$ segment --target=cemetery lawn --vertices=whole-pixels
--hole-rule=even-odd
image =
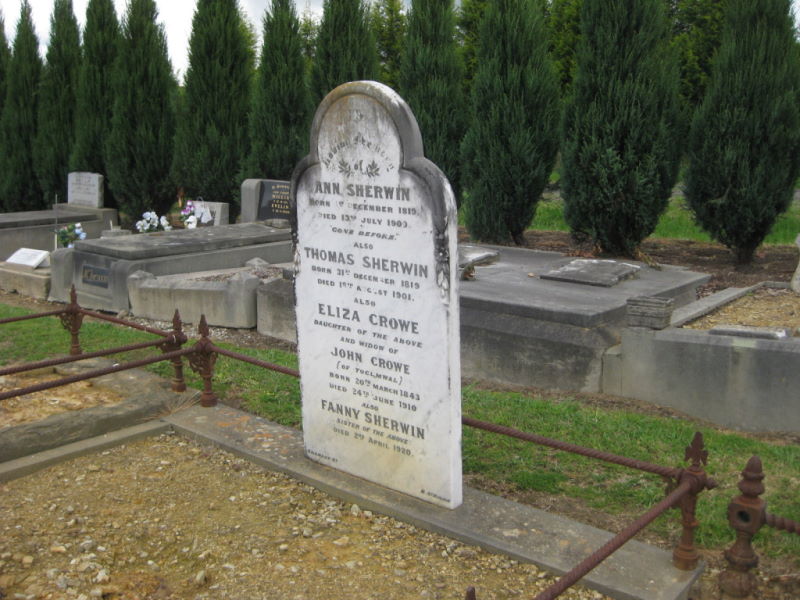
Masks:
[[[731,544],[734,536],[726,521],[726,505],[737,492],[739,474],[752,454],[758,454],[764,463],[766,492],[770,512],[795,519],[800,518],[800,434],[745,434],[726,430],[672,411],[632,400],[596,394],[576,394],[507,387],[465,380],[462,394],[464,415],[663,465],[682,467],[684,450],[695,431],[702,431],[709,454],[708,472],[720,483],[717,489],[703,494],[699,503],[697,540],[712,567],[722,566],[722,550]],[[665,484],[657,477],[610,465],[464,427],[463,452],[465,483],[609,530],[618,530],[663,497]],[[214,388],[224,402],[292,427],[300,427],[300,398],[298,380],[222,357],[217,361]],[[0,326],[0,364],[36,360],[66,352],[69,338],[55,318]],[[796,573],[800,564],[800,538],[765,527],[758,535],[756,549],[763,557],[762,574],[783,582],[786,573]],[[286,343],[272,343],[254,332],[212,328],[211,339],[221,346],[286,366],[296,367],[296,356]],[[89,351],[151,339],[148,334],[87,319],[81,334],[83,349]],[[677,513],[671,511],[645,530],[640,539],[670,548],[679,535]],[[53,309],[48,303],[3,293],[0,297],[0,318]],[[200,380],[186,367],[188,385],[200,390]],[[153,365],[152,370],[167,379],[171,374],[168,365]],[[128,360],[145,355],[132,353],[118,360]],[[194,327],[186,326],[188,336],[194,336]],[[168,323],[154,323],[157,327],[168,329]]]

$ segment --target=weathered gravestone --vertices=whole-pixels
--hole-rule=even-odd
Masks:
[[[311,133],[310,154],[296,167],[292,180],[292,204],[294,221],[298,343],[303,409],[304,444],[308,458],[451,509],[461,504],[459,309],[456,274],[456,213],[451,187],[439,169],[424,157],[418,124],[406,103],[388,87],[374,82],[352,82],[338,87],[325,98],[317,110]]]
[[[102,208],[104,203],[104,194],[103,177],[101,174],[86,172],[72,172],[68,174],[68,204],[78,206],[83,206],[93,208]]]
[[[249,222],[282,219],[288,220],[290,216],[290,181],[262,179],[246,179],[241,186],[242,206],[242,222]]]

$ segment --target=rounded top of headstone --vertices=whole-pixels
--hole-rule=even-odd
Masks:
[[[312,124],[311,133],[310,154],[313,160],[318,158],[319,150],[319,137],[320,131],[330,118],[348,112],[336,106],[352,97],[365,97],[371,100],[370,104],[378,110],[382,109],[393,123],[401,146],[403,165],[407,164],[411,159],[424,156],[422,138],[418,124],[409,106],[392,88],[375,81],[353,81],[338,86],[325,97],[318,107]],[[368,118],[369,115],[358,115],[358,111],[363,110],[364,104],[353,108],[354,114],[350,113],[351,118]],[[334,106],[340,109],[334,112]]]

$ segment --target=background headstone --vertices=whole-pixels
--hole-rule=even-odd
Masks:
[[[241,188],[241,222],[248,222],[282,220],[288,220],[290,216],[290,181],[262,179],[248,179],[243,181]]]
[[[258,220],[279,219],[288,219],[290,215],[290,182],[277,180],[262,180],[258,213]]]
[[[68,174],[68,203],[72,205],[89,207],[94,208],[102,208],[104,204],[104,195],[103,177],[101,174],[85,172],[72,172]]]
[[[439,169],[423,157],[420,130],[407,104],[389,88],[374,82],[352,82],[338,87],[325,98],[317,110],[311,134],[311,153],[298,165],[293,176],[298,347],[302,391],[304,443],[308,458],[451,509],[461,504],[459,305],[457,290],[456,210],[452,190]]]

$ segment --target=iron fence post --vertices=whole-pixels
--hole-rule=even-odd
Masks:
[[[713,479],[709,478],[703,469],[703,465],[707,464],[708,453],[704,446],[703,436],[700,432],[696,432],[690,445],[685,448],[685,460],[691,461],[690,466],[682,471],[678,479],[678,484],[688,481],[690,485],[690,491],[680,499],[678,505],[681,511],[682,534],[679,542],[673,553],[673,563],[679,570],[690,570],[695,569],[699,561],[699,554],[694,543],[695,531],[699,524],[696,518],[697,496],[705,489],[712,489],[718,485]]]
[[[218,399],[217,395],[213,392],[212,387],[213,371],[217,356],[216,352],[213,351],[213,345],[209,338],[209,330],[206,319],[203,313],[198,326],[198,331],[201,337],[194,345],[194,352],[190,355],[189,360],[190,367],[203,378],[203,389],[200,401],[201,406],[206,407],[211,407],[216,406]]]
[[[474,587],[473,586],[469,586],[466,591],[465,598],[465,600],[477,600],[476,591]]]
[[[82,354],[79,338],[79,334],[83,319],[83,314],[80,307],[77,302],[77,292],[73,283],[70,292],[70,301],[61,314],[60,319],[62,325],[71,335],[70,355],[78,355]]]
[[[729,567],[721,572],[719,578],[720,590],[729,597],[738,598],[748,597],[755,588],[756,580],[752,569],[758,565],[759,559],[752,546],[752,539],[766,521],[766,501],[758,497],[766,491],[763,483],[764,475],[761,461],[758,456],[751,457],[742,473],[738,487],[741,493],[728,504],[728,519],[731,526],[736,532],[736,539],[733,544],[724,554]]]
[[[187,338],[183,331],[179,312],[176,308],[172,322],[173,326],[171,336],[158,346],[163,353],[171,352],[180,349],[187,340]],[[175,392],[182,392],[186,390],[186,386],[184,378],[182,357],[174,357],[171,361],[173,368],[173,377],[171,383],[171,389]]]

